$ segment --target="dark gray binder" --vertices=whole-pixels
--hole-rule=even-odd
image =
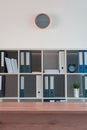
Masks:
[[[17,97],[18,95],[18,79],[17,75],[6,75],[5,80],[5,97]]]
[[[24,76],[25,85],[24,88],[24,97],[36,97],[36,76],[34,75],[28,75]]]
[[[55,78],[55,82],[54,80],[55,84],[55,97],[65,97],[65,79],[64,75],[58,75],[60,76],[56,75]]]
[[[4,97],[5,95],[5,76],[4,75],[0,75],[0,97]]]
[[[84,97],[87,97],[87,75],[84,75],[83,78],[83,87],[84,85],[83,89]]]
[[[32,51],[32,69],[33,73],[34,71],[39,72],[41,72],[41,51]]]

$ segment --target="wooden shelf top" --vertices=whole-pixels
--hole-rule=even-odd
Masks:
[[[63,103],[65,102],[61,103],[47,103],[49,102],[45,103],[33,102],[34,103],[29,102],[25,103],[25,102],[18,103],[14,102],[3,102],[1,103],[0,104],[0,112],[3,111],[21,111],[25,112],[23,111],[28,112],[87,112],[87,103]]]

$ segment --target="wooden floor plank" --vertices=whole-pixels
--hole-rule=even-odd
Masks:
[[[86,113],[87,109],[87,103],[38,103],[40,102],[37,103],[33,102],[35,103],[28,102],[26,103],[22,102],[18,103],[14,102],[16,103],[12,102],[13,103],[9,102],[11,103],[8,102],[4,103],[6,102],[2,102],[1,104],[0,102],[0,111],[31,111],[29,112],[34,111],[32,112],[36,111],[38,112],[39,111],[46,111],[44,112],[49,111],[49,112],[52,111],[58,111],[56,112],[61,111],[77,111],[75,112],[81,111],[85,111]]]
[[[0,103],[0,130],[87,130],[87,103]]]
[[[3,130],[45,130],[43,129],[48,130],[76,130],[74,129],[79,130],[87,130],[87,114],[83,113],[79,114],[78,113],[73,114],[71,113],[72,114],[68,113],[70,114],[62,113],[64,114],[60,113],[56,114],[57,113],[44,114],[42,113],[38,114],[36,113],[32,114],[34,113],[22,112],[24,113],[18,112],[5,112],[3,113],[4,112],[0,113],[0,129]]]

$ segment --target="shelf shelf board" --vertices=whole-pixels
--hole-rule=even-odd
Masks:
[[[0,73],[0,75],[18,75],[18,73]]]
[[[21,75],[42,75],[42,72],[33,72],[31,73],[18,73]]]

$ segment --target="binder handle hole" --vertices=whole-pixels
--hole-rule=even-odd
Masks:
[[[63,67],[60,68],[65,69]]]

